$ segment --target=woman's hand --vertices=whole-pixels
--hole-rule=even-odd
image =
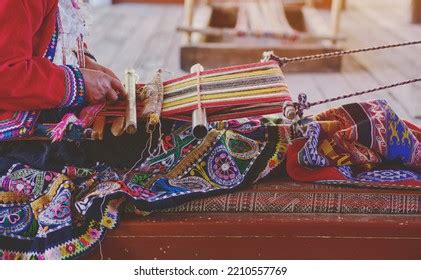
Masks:
[[[88,104],[96,104],[108,101],[112,102],[116,101],[120,98],[124,98],[126,95],[125,90],[121,82],[116,78],[108,74],[101,71],[84,68],[80,69],[83,76],[85,82],[86,92],[86,100]]]
[[[85,56],[85,68],[92,70],[96,70],[104,73],[118,80],[120,80],[119,79],[115,73],[110,69],[97,63],[97,62],[89,57]]]

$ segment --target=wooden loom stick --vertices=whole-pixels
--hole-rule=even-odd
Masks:
[[[207,135],[208,131],[208,124],[206,112],[206,109],[202,107],[201,92],[201,86],[200,75],[203,70],[204,72],[204,69],[202,65],[198,64],[191,66],[191,73],[196,73],[197,75],[197,109],[194,110],[192,114],[192,132],[195,137],[199,139],[203,138]]]
[[[92,140],[103,140],[104,130],[105,126],[106,118],[105,116],[97,116],[94,121],[92,129],[92,137],[91,135]]]
[[[193,20],[193,16],[195,0],[185,0],[184,3],[184,25],[188,27],[192,27]],[[191,33],[187,33],[185,36],[186,43],[191,43]]]
[[[120,136],[124,133],[125,129],[125,118],[123,117],[115,117],[112,122],[111,128],[111,132],[113,135],[114,136]]]
[[[136,133],[137,129],[137,121],[136,98],[136,82],[138,77],[134,69],[127,69],[125,75],[125,84],[128,95],[127,98],[126,117],[126,121],[125,130],[128,134],[132,134]]]

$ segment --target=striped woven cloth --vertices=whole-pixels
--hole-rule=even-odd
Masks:
[[[200,106],[207,109],[208,120],[212,121],[255,116],[282,112],[283,103],[291,100],[287,84],[278,63],[274,61],[265,62],[208,70],[184,76],[164,82],[164,96],[161,116],[165,118],[191,121],[193,111]],[[125,116],[126,102],[120,102],[106,106],[98,115],[109,116]],[[138,116],[143,116],[143,104],[138,100],[137,108]],[[145,85],[137,84],[137,89],[140,93]]]
[[[200,102],[203,108],[207,108],[209,119],[214,120],[219,119],[277,113],[282,111],[283,102],[291,101],[291,99],[285,79],[279,66],[275,61],[266,62],[209,70],[198,73],[194,73],[180,78],[171,80],[164,83],[164,98],[162,114],[163,117],[173,118],[187,120],[191,119],[191,111],[198,108]]]

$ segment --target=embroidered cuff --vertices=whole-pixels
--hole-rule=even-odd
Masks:
[[[65,96],[62,103],[59,107],[77,107],[83,105],[85,101],[85,85],[84,81],[83,76],[79,68],[69,65],[60,66],[65,70],[66,84],[66,91]]]

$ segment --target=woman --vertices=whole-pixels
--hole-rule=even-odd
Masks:
[[[0,164],[0,171],[8,170],[11,162],[22,162],[41,169],[55,170],[65,163],[91,164],[98,159],[89,157],[85,147],[79,147],[73,144],[19,143],[3,143],[8,140],[35,134],[43,128],[42,123],[57,122],[69,111],[79,111],[83,106],[115,101],[125,95],[124,88],[115,74],[109,69],[97,63],[89,53],[82,39],[86,32],[85,27],[84,10],[77,1],[66,0],[16,1],[8,0],[0,2],[0,50],[0,105],[0,142],[0,155],[4,156]],[[83,62],[77,54],[84,53]],[[103,156],[102,150],[95,156]]]
[[[412,170],[376,170],[372,168],[388,162],[400,163],[411,169],[419,169],[421,165],[421,132],[417,127],[399,119],[383,100],[346,105],[309,118],[302,137],[295,139],[298,129],[294,130],[279,117],[231,120],[213,124],[207,136],[201,141],[193,137],[189,124],[165,122],[162,137],[147,147],[142,128],[137,135],[114,138],[108,134],[101,143],[83,142],[79,144],[63,141],[55,143],[28,141],[4,141],[37,133],[63,132],[61,125],[68,127],[68,113],[78,114],[85,105],[113,101],[124,97],[124,89],[112,71],[96,63],[83,45],[84,23],[81,6],[75,0],[1,0],[0,5],[0,241],[0,259],[65,259],[78,257],[98,244],[108,230],[115,227],[119,219],[119,207],[127,201],[144,210],[152,210],[170,206],[199,195],[233,190],[252,183],[271,174],[285,163],[286,171],[294,180],[301,181],[362,185],[369,183],[379,187],[420,186],[420,175]],[[59,126],[49,130],[47,122],[58,122]]]

